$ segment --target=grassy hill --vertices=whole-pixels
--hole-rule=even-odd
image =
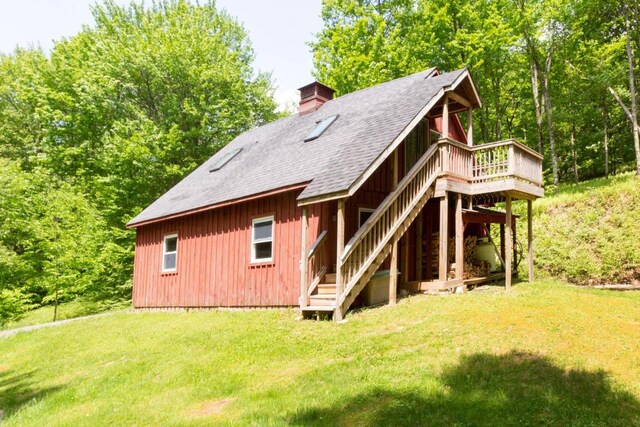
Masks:
[[[3,426],[30,425],[277,425],[542,425],[640,425],[640,293],[617,293],[573,287],[555,281],[541,281],[534,284],[518,283],[510,293],[496,287],[448,297],[416,296],[402,299],[397,306],[372,309],[350,314],[346,323],[298,321],[294,311],[263,310],[238,312],[119,313],[0,339],[0,410],[4,411]]]
[[[554,277],[562,278],[581,285],[593,285],[615,283],[640,284],[640,179],[628,173],[606,179],[602,178],[584,182],[578,185],[563,185],[559,195],[548,194],[546,198],[538,200],[533,204],[536,267]],[[522,243],[526,242],[526,221],[520,221],[518,232]],[[515,211],[526,218],[526,205],[516,204]]]

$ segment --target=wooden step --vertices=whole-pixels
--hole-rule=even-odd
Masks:
[[[326,274],[325,274],[323,283],[328,284],[335,284],[336,282],[336,273],[328,273]]]
[[[335,299],[335,294],[333,295],[313,295],[309,298],[309,302],[311,306],[328,306],[335,307],[336,297]]]
[[[319,306],[311,305],[302,308],[302,311],[311,312],[321,311],[322,312],[331,312],[335,309],[334,308],[333,306]]]
[[[334,282],[333,284],[329,283],[330,284],[319,284],[317,288],[317,295],[330,294],[334,294],[335,296],[336,290],[336,285]]]

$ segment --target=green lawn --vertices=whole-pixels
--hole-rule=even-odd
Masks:
[[[394,307],[382,307],[349,314],[346,323],[299,321],[294,311],[264,310],[233,312],[121,313],[0,339],[0,409],[4,410],[3,427],[17,425],[248,425],[480,425],[640,425],[640,293],[621,293],[577,288],[547,279],[534,284],[518,283],[510,293],[496,287],[445,297],[416,295],[402,300]]]
[[[104,310],[99,303],[83,300],[64,302],[60,304],[58,308],[57,320],[62,320],[84,316],[98,313]],[[11,329],[45,323],[53,321],[54,309],[53,305],[48,305],[29,311],[17,321],[10,322],[3,326],[0,326],[0,330]],[[125,308],[125,302],[118,304],[117,308]]]

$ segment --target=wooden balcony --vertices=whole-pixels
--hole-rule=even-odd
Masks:
[[[524,199],[533,199],[544,196],[544,192],[542,176],[542,155],[513,139],[506,140],[483,145],[469,146],[448,138],[441,138],[438,143],[442,168],[436,187],[435,197],[442,197],[445,191],[451,191],[475,196],[495,194],[499,195],[509,193],[515,198]]]

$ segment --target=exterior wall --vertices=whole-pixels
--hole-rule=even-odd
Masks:
[[[134,267],[133,307],[242,307],[265,306],[292,306],[298,304],[300,285],[301,208],[297,207],[296,198],[300,190],[210,210],[174,219],[138,227],[137,231]],[[273,262],[252,265],[250,260],[252,218],[274,215]],[[161,273],[163,235],[178,232],[177,272],[172,273]],[[327,229],[330,217],[327,204],[317,204],[309,207],[309,246],[313,243],[322,228]]]
[[[467,144],[466,132],[463,128],[462,124],[457,114],[450,114],[449,127],[449,137],[453,139],[462,143]],[[440,133],[442,133],[442,117],[437,117],[431,120],[430,126],[434,128]]]

